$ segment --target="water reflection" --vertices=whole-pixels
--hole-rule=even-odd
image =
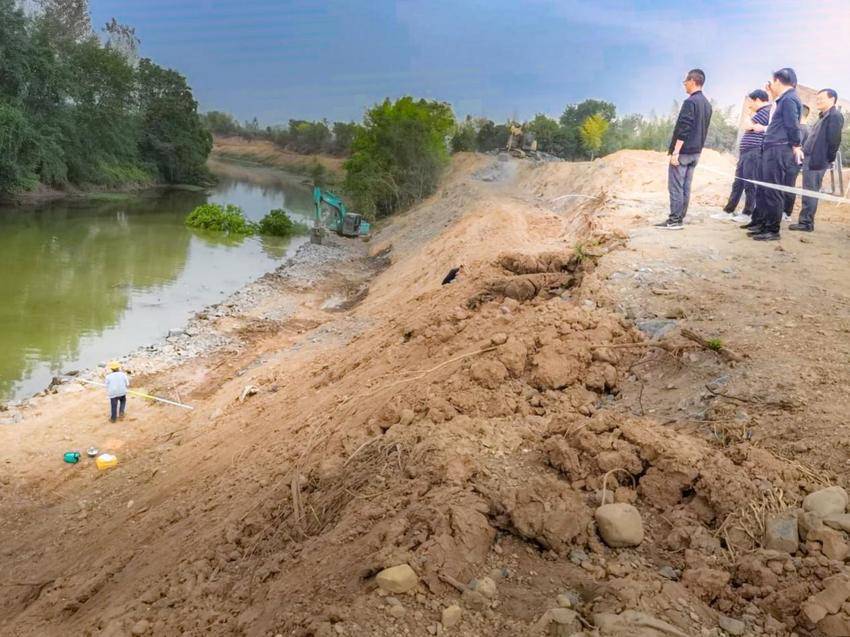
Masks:
[[[129,199],[56,203],[36,208],[0,210],[0,398],[27,395],[45,387],[51,375],[72,367],[90,366],[161,337],[168,329],[182,324],[192,312],[227,295],[251,279],[271,269],[299,243],[270,237],[229,240],[221,235],[197,234],[186,229],[182,221],[190,210],[204,201],[239,204],[250,218],[258,219],[272,208],[284,207],[301,220],[309,216],[310,190],[295,183],[248,182],[228,175],[210,195],[184,191],[157,191]]]

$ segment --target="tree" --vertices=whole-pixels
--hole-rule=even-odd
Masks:
[[[124,56],[129,63],[134,66],[137,64],[139,57],[139,48],[141,41],[137,36],[135,28],[127,25],[121,24],[114,17],[105,26],[103,30],[107,36],[106,48],[115,50]]]
[[[53,37],[75,43],[91,38],[93,34],[89,9],[87,0],[36,0],[41,10],[41,15]]]
[[[184,77],[175,71],[162,68],[145,58],[140,61],[138,69],[138,88],[142,125],[140,149],[143,157],[153,166],[161,179],[169,183],[194,183],[206,181],[209,176],[205,164],[212,147],[212,136],[203,124],[197,112],[197,104]]]
[[[587,99],[580,103],[567,106],[559,121],[562,129],[559,139],[561,149],[560,156],[566,159],[578,159],[585,156],[581,138],[580,129],[587,117],[598,114],[610,123],[616,118],[616,108],[613,103],[594,99]]]
[[[231,114],[218,111],[210,111],[200,116],[202,121],[210,132],[221,135],[233,135],[238,133],[239,129],[239,124]]]
[[[589,153],[591,161],[601,147],[604,136],[609,127],[609,122],[600,114],[594,114],[585,118],[580,127],[580,135],[583,146]]]
[[[720,151],[734,152],[737,140],[738,129],[737,125],[732,123],[732,108],[724,109],[719,108],[712,100],[713,114],[707,134],[705,146]]]
[[[468,115],[465,120],[456,127],[450,143],[452,152],[472,152],[476,150],[477,146],[477,129],[475,121]]]
[[[537,114],[533,120],[526,125],[526,129],[533,134],[538,144],[538,149],[545,152],[555,154],[561,141],[558,135],[559,129],[559,125],[557,121],[542,114]]]
[[[393,102],[388,99],[368,110],[362,127],[358,129],[352,147],[352,156],[345,163],[347,173],[344,185],[346,193],[353,199],[356,209],[369,217],[382,217],[407,207],[434,192],[439,178],[449,161],[447,140],[455,125],[455,118],[448,104],[421,99],[417,100],[407,96]]]
[[[509,135],[509,131],[507,126],[503,124],[497,125],[493,122],[489,120],[484,120],[480,126],[476,137],[477,149],[481,152],[504,149],[506,146]]]
[[[350,153],[352,144],[359,126],[355,123],[335,122],[332,127],[333,139],[331,151],[334,155],[341,156],[346,156]]]

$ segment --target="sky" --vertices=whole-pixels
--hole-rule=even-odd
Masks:
[[[763,86],[772,71],[784,66],[794,67],[801,83],[816,88],[831,87],[850,97],[850,0],[716,0],[525,0],[330,0],[90,0],[92,19],[98,29],[112,17],[137,28],[142,55],[186,75],[203,110],[226,110],[242,121],[256,116],[262,124],[281,124],[292,118],[360,121],[364,110],[374,103],[407,94],[450,102],[458,116],[529,119],[539,112],[558,117],[566,105],[593,97],[615,102],[619,113],[666,114],[682,95],[682,78],[689,68],[700,67],[707,73],[705,94],[722,106],[739,106],[745,93]]]

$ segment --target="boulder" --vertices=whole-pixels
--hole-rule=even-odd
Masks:
[[[626,503],[616,503],[614,504],[606,504],[598,508],[595,513],[595,518],[599,533],[605,543],[611,548],[631,547],[638,546],[644,539],[644,530],[640,514],[634,506]]]
[[[850,597],[850,579],[840,576],[835,576],[825,580],[825,588],[820,592],[810,597],[807,601],[822,607],[830,614],[837,613],[846,600]]]
[[[656,636],[689,637],[674,626],[645,613],[631,610],[626,610],[619,614],[609,613],[599,613],[593,615],[593,622],[602,637],[620,637],[624,635],[645,636],[651,635]]]
[[[404,593],[409,591],[416,587],[418,583],[418,577],[411,567],[407,564],[402,564],[385,569],[378,573],[375,579],[379,587],[383,590],[392,593]]]
[[[822,635],[826,637],[846,637],[850,636],[850,617],[843,613],[841,614],[829,615],[817,623],[817,627]]]
[[[838,530],[846,532],[850,532],[850,514],[842,513],[837,514],[832,514],[825,517],[822,520],[825,525]]]
[[[826,557],[832,560],[844,561],[850,553],[850,546],[845,540],[842,532],[824,526],[808,533],[807,540],[821,542],[821,550]]]
[[[450,628],[458,624],[461,620],[463,611],[459,605],[451,605],[442,610],[441,622],[444,628]]]
[[[565,608],[555,608],[546,611],[541,617],[535,628],[538,634],[548,635],[552,637],[569,637],[583,629],[579,619],[579,615],[575,611]]]
[[[735,636],[744,635],[746,627],[745,623],[739,620],[721,615],[718,622],[719,627],[727,633]]]
[[[808,495],[803,501],[803,508],[805,511],[812,512],[822,517],[830,515],[844,513],[848,502],[848,497],[846,491],[841,487],[834,486],[816,491]]]
[[[478,592],[486,598],[491,599],[495,598],[497,592],[497,588],[494,580],[489,577],[483,577],[483,578],[475,580],[470,588]]]
[[[786,552],[792,554],[798,550],[799,540],[797,516],[792,513],[786,513],[769,518],[766,523],[765,528],[764,545],[766,549]]]

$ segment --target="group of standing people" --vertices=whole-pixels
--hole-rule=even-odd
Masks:
[[[837,91],[825,87],[817,93],[816,104],[819,116],[814,125],[808,126],[809,109],[803,105],[796,91],[797,78],[793,68],[784,68],[775,72],[765,88],[752,91],[747,98],[749,120],[741,138],[734,184],[722,217],[745,222],[742,226],[755,241],[772,241],[780,239],[780,225],[784,215],[790,219],[796,195],[768,186],[759,186],[751,181],[794,187],[799,174],[803,172],[803,189],[817,193],[821,188],[824,176],[835,160],[840,145],[844,119],[837,107]],[[670,217],[657,226],[673,230],[681,229],[688,206],[693,175],[706,140],[712,114],[711,105],[702,92],[706,76],[701,69],[692,69],[683,82],[688,97],[683,104],[676,123],[669,149],[668,187],[670,196]],[[790,225],[788,230],[813,232],[818,200],[815,196],[803,196],[798,222]],[[733,214],[743,194],[745,202],[742,216]]]

